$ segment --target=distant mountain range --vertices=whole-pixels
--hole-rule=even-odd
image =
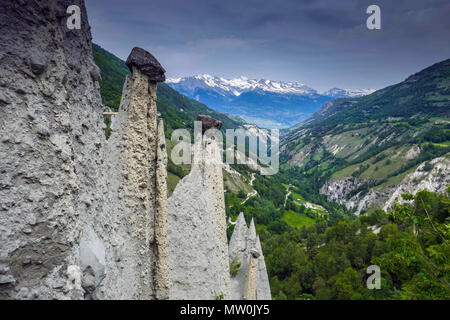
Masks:
[[[324,92],[320,92],[299,82],[284,82],[261,79],[257,80],[244,77],[228,79],[205,74],[166,80],[166,83],[177,91],[205,104],[218,111],[240,116],[249,123],[254,123],[261,127],[276,128],[290,127],[308,118],[325,103],[336,98],[349,97],[357,97],[372,93],[373,89],[353,90],[334,88]]]

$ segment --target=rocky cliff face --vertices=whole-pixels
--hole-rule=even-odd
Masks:
[[[412,172],[406,175],[399,183],[394,186],[388,187],[380,187],[370,188],[368,192],[358,192],[352,195],[359,188],[366,184],[371,184],[370,180],[359,179],[354,177],[349,177],[341,179],[330,179],[320,188],[320,193],[326,195],[328,200],[337,202],[343,204],[349,209],[355,210],[355,214],[360,214],[362,210],[366,210],[372,207],[378,207],[387,210],[392,210],[395,201],[403,202],[401,195],[403,193],[410,193],[414,194],[419,191],[424,189],[435,192],[443,192],[450,181],[450,160],[446,157],[438,157],[428,162],[432,169],[425,170],[427,162],[425,162],[420,165]],[[407,157],[411,155],[406,154]]]
[[[428,172],[426,169],[426,163],[422,163],[417,169],[406,176],[398,186],[397,186],[389,193],[388,198],[383,208],[384,210],[388,210],[392,209],[395,201],[398,200],[401,204],[403,201],[400,194],[405,193],[409,193],[414,194],[423,189],[435,192],[444,192],[450,183],[450,159],[446,157],[440,157],[432,160],[428,163],[433,167]]]
[[[104,276],[104,249],[96,236],[85,225],[94,219],[94,213],[102,211],[106,182],[105,176],[95,169],[102,164],[102,146],[104,140],[101,128],[102,118],[102,108],[99,90],[99,72],[93,62],[90,44],[91,39],[84,4],[79,1],[32,1],[26,6],[17,2],[1,1],[0,6],[1,41],[0,56],[0,84],[1,88],[0,115],[0,159],[1,165],[0,186],[0,275],[0,296],[10,298],[83,298],[82,286],[89,287],[98,283]],[[86,240],[92,238],[89,257],[98,261],[98,267],[93,268],[90,279],[84,278],[80,266],[80,250],[86,249]],[[80,30],[68,30],[65,24],[66,8],[72,4],[80,5],[82,18]]]
[[[371,190],[367,193],[363,195],[361,191],[354,194],[356,190],[366,185],[370,185],[371,180],[359,179],[355,177],[348,177],[341,179],[330,179],[320,188],[320,193],[326,195],[328,201],[333,201],[344,205],[351,210],[355,209],[357,214],[366,209],[371,205],[377,204],[382,205],[385,196],[376,193],[375,191]],[[379,202],[381,203],[374,203]]]
[[[156,117],[156,82],[133,65],[133,73],[126,82],[116,133],[107,144],[102,129],[102,106],[99,91],[99,72],[92,59],[91,38],[84,1],[55,1],[30,1],[27,5],[3,1],[0,5],[2,46],[0,50],[1,97],[0,106],[1,137],[0,218],[1,239],[0,256],[0,296],[4,298],[78,299],[87,298],[147,299],[167,297],[167,256],[159,245],[164,247],[165,227],[160,225],[164,220],[164,203],[156,199],[165,185],[157,176],[157,170],[163,171],[165,155],[159,163],[156,154],[164,154],[165,150],[157,150]],[[66,25],[66,8],[72,4],[80,7],[81,29],[68,29]]]

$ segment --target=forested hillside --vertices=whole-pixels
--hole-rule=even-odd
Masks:
[[[308,126],[321,127],[324,131],[337,124],[358,123],[363,123],[375,120],[393,118],[411,118],[450,117],[450,59],[446,59],[410,76],[404,81],[377,91],[371,94],[357,98],[343,98],[337,99],[328,103],[307,121],[305,121],[304,126]]]
[[[130,72],[124,61],[115,56],[94,43],[93,46],[93,54],[95,62],[100,69],[102,79],[100,89],[102,100],[105,105],[116,111],[118,110],[120,103],[122,92],[122,88],[126,77]]]
[[[394,210],[387,213],[380,209],[367,216],[362,216],[356,219],[342,219],[329,228],[326,223],[322,222],[296,230],[285,232],[264,242],[263,248],[267,253],[266,258],[273,296],[280,299],[450,299],[450,277],[449,268],[450,246],[449,220],[450,200],[450,187],[444,195],[423,191],[414,196],[407,194],[403,196],[409,201],[402,205],[395,205]],[[381,290],[369,290],[365,284],[369,275],[366,271],[369,265],[378,265],[381,271]]]
[[[328,200],[340,202],[358,213],[370,212],[379,207],[391,209],[394,199],[391,195],[399,196],[401,192],[417,192],[422,185],[436,191],[443,191],[448,181],[450,141],[450,60],[445,60],[408,77],[404,82],[385,88],[363,97],[352,99],[338,99],[328,103],[308,121],[301,124],[284,136],[281,156],[287,168],[298,167],[303,172],[316,171],[320,181],[319,186],[321,193],[327,196]]]

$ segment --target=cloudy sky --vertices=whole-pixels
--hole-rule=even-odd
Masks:
[[[285,81],[300,81],[320,91],[334,87],[347,88],[380,88],[402,81],[409,75],[439,61],[450,58],[450,0],[392,0],[388,1],[370,0],[198,0],[87,0],[86,4],[95,42],[121,58],[126,59],[132,47],[139,46],[148,50],[160,61],[167,71],[167,77],[178,77],[205,73],[228,78],[240,76]],[[381,30],[368,30],[366,26],[366,8],[373,3],[381,8]]]

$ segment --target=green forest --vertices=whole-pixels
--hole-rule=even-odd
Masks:
[[[407,200],[405,204],[396,204],[393,210],[388,212],[377,210],[367,216],[351,219],[342,219],[330,226],[323,222],[297,230],[291,230],[268,238],[263,243],[271,283],[272,292],[274,299],[450,299],[449,277],[450,237],[449,222],[450,186],[445,194],[439,194],[423,191],[414,195],[404,194],[403,198]],[[369,290],[366,285],[367,274],[366,270],[368,265],[378,265],[381,271],[381,289]],[[380,230],[375,234],[371,226],[379,226]]]
[[[313,189],[318,174],[313,172],[302,179],[303,187],[295,189],[306,195],[309,200],[319,203],[329,210],[329,215],[317,220],[312,224],[294,228],[281,219],[287,210],[294,210],[299,215],[308,215],[312,210],[294,204],[292,197],[288,198],[286,207],[283,206],[285,191],[280,181],[293,173],[288,171],[274,176],[256,178],[254,185],[259,194],[241,206],[233,200],[237,195],[227,194],[227,216],[236,217],[242,211],[248,222],[254,217],[261,240],[269,275],[273,299],[297,299],[301,300],[342,299],[450,299],[450,293],[450,215],[450,185],[445,193],[441,194],[426,191],[422,191],[413,196],[409,194],[402,194],[404,204],[396,203],[393,210],[388,212],[378,209],[367,215],[356,216],[348,212],[345,207],[335,203],[329,203]],[[381,271],[381,289],[368,289],[366,283],[368,276],[367,267],[371,265],[378,265]],[[228,232],[229,237],[232,233],[231,227]]]

